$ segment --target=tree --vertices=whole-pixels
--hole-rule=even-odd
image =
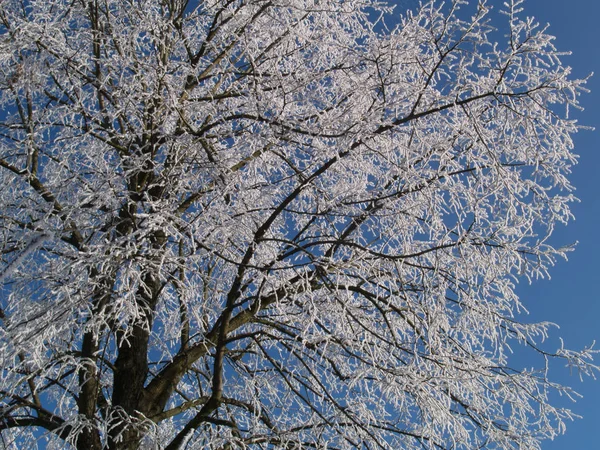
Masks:
[[[553,248],[547,241],[556,222],[568,222],[572,188],[566,177],[574,160],[571,137],[580,127],[568,115],[586,81],[571,79],[545,29],[521,15],[521,0],[509,1],[498,18],[499,33],[490,24],[490,6],[432,1],[403,16],[388,30],[390,7],[369,1],[301,0],[5,0],[0,3],[0,132],[1,232],[0,425],[3,448],[150,449],[285,448],[540,449],[540,442],[561,432],[573,413],[548,402],[552,392],[572,392],[547,378],[549,359],[563,360],[585,374],[592,374],[591,349],[547,351],[541,344],[551,324],[523,322],[516,282],[541,276],[568,248]],[[513,345],[529,349],[535,369],[513,367],[507,358]]]

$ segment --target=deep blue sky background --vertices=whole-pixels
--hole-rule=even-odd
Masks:
[[[556,36],[555,45],[560,51],[572,51],[572,55],[563,57],[563,63],[572,67],[574,76],[582,79],[593,71],[597,74],[589,80],[587,87],[592,91],[580,99],[585,111],[573,113],[581,124],[595,127],[597,131],[583,131],[575,136],[575,153],[580,155],[579,163],[574,169],[571,179],[578,190],[574,194],[582,201],[571,207],[577,219],[565,227],[561,226],[555,232],[552,242],[557,246],[578,242],[576,250],[569,254],[569,262],[561,261],[551,270],[551,279],[538,281],[529,287],[525,280],[519,288],[519,293],[530,314],[523,319],[530,321],[550,321],[560,325],[560,329],[553,330],[551,337],[544,345],[545,350],[555,350],[560,344],[559,337],[563,337],[566,348],[580,349],[597,341],[596,348],[600,348],[600,174],[600,0],[527,0],[524,4],[524,15],[535,17],[541,25],[550,24],[548,33]],[[569,385],[584,396],[574,404],[564,398],[553,399],[557,403],[569,407],[584,418],[567,424],[567,432],[553,441],[546,441],[543,445],[543,450],[600,450],[600,373],[597,381],[586,377],[582,383],[576,373],[571,374],[562,364],[558,363],[551,366],[551,379]],[[416,7],[418,0],[392,0],[401,10]],[[502,6],[502,0],[489,0],[488,4],[497,9]],[[476,4],[476,0],[471,0],[470,10]],[[595,360],[600,366],[600,353]]]
[[[576,219],[567,226],[558,226],[551,241],[557,247],[578,241],[576,251],[569,253],[569,261],[560,261],[550,272],[551,280],[539,280],[531,286],[524,280],[518,290],[524,304],[530,313],[523,321],[550,321],[559,325],[561,329],[553,329],[550,338],[544,345],[544,350],[555,351],[560,345],[559,337],[563,338],[565,347],[577,350],[597,342],[595,348],[600,349],[600,118],[600,0],[526,0],[523,5],[525,16],[533,16],[542,25],[550,24],[548,33],[556,37],[555,46],[562,51],[571,51],[572,55],[563,57],[563,64],[573,67],[573,76],[581,79],[595,71],[587,86],[592,91],[580,98],[584,111],[574,111],[572,115],[583,125],[595,127],[597,131],[582,131],[575,136],[575,153],[580,156],[579,163],[574,169],[571,178],[581,203],[571,205]],[[550,379],[572,387],[583,396],[574,403],[565,398],[554,398],[552,402],[568,408],[584,418],[567,423],[567,433],[542,444],[543,450],[600,450],[600,371],[597,380],[586,378],[581,381],[576,373],[572,373],[560,362],[551,365]],[[419,0],[387,0],[398,5],[397,12],[418,7]],[[529,364],[517,350],[515,365]],[[487,0],[495,10],[501,7],[504,0]],[[470,6],[465,8],[466,12],[472,11],[478,0],[470,0]],[[528,367],[539,366],[539,361],[532,361]],[[595,361],[600,366],[600,353]]]
[[[521,294],[533,320],[548,320],[559,324],[561,328],[553,333],[554,337],[562,335],[566,347],[577,349],[597,341],[597,346],[600,350],[600,298],[598,285],[600,278],[600,138],[600,0],[527,0],[524,5],[526,14],[535,17],[542,24],[550,23],[549,33],[556,36],[555,46],[560,50],[573,51],[571,56],[564,57],[564,62],[571,66],[575,77],[583,77],[592,72],[596,72],[587,85],[591,93],[582,97],[581,102],[585,110],[575,114],[581,124],[595,127],[597,131],[583,131],[575,136],[575,153],[580,155],[579,164],[575,167],[571,178],[577,189],[575,193],[581,202],[572,206],[576,219],[567,226],[557,228],[553,241],[562,244],[578,241],[577,249],[570,254],[568,262],[559,262],[551,272],[551,280],[543,280],[521,289]],[[572,405],[572,410],[584,417],[568,425],[566,434],[544,444],[544,450],[588,450],[600,449],[600,377],[597,381],[587,378],[581,383],[576,375],[557,367],[558,380],[569,384],[584,396]],[[550,344],[558,344],[556,339],[551,339]],[[600,354],[595,360],[600,364]]]

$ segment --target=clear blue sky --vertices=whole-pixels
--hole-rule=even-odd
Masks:
[[[549,33],[556,36],[555,45],[560,50],[571,51],[573,55],[564,57],[563,61],[573,68],[574,77],[583,77],[595,71],[587,86],[592,91],[580,99],[585,111],[575,113],[581,124],[595,127],[597,131],[583,131],[575,136],[575,153],[580,156],[579,164],[575,167],[571,179],[577,189],[575,194],[581,201],[572,207],[576,219],[567,226],[557,228],[552,242],[558,246],[578,241],[577,249],[569,255],[569,261],[560,261],[551,271],[551,279],[538,281],[532,285],[522,285],[519,290],[523,301],[530,312],[529,319],[533,321],[551,321],[560,325],[560,330],[554,330],[546,349],[556,349],[559,344],[558,336],[562,337],[567,348],[580,349],[596,341],[596,349],[600,348],[600,125],[600,0],[526,0],[524,14],[535,17],[541,24],[550,24]],[[580,382],[578,377],[556,363],[553,368],[554,380],[571,386],[585,397],[572,404],[565,399],[557,399],[562,404],[567,405],[583,418],[568,424],[566,434],[543,444],[543,450],[591,450],[600,449],[600,372],[597,381],[587,378]],[[402,6],[413,6],[418,2],[411,0],[396,0]],[[496,9],[502,5],[502,0],[489,0]],[[595,361],[600,366],[600,353]]]
[[[550,23],[549,33],[556,36],[555,44],[559,50],[572,51],[572,55],[564,58],[565,62],[572,67],[575,76],[582,77],[595,72],[588,85],[591,93],[582,97],[581,102],[586,110],[576,114],[581,123],[595,127],[597,131],[584,131],[575,136],[575,153],[580,155],[579,163],[574,170],[571,178],[577,189],[576,194],[581,202],[572,206],[576,219],[567,226],[556,230],[554,243],[563,244],[578,241],[577,249],[570,254],[568,262],[561,262],[550,271],[552,278],[521,289],[521,294],[534,320],[548,320],[559,324],[561,328],[553,333],[563,337],[566,347],[577,349],[597,341],[596,348],[600,349],[600,245],[600,30],[598,22],[600,18],[600,0],[528,0],[525,4],[525,13],[536,18],[543,24]],[[546,450],[588,450],[600,449],[599,429],[600,421],[600,380],[585,379],[582,384],[576,375],[571,376],[567,370],[557,374],[562,382],[571,385],[585,396],[572,405],[572,410],[585,417],[568,425],[566,434],[542,446]],[[600,366],[600,354],[596,361]]]
[[[524,4],[524,15],[535,17],[542,25],[550,24],[549,33],[556,36],[555,45],[559,50],[572,52],[572,56],[564,56],[564,64],[571,66],[575,77],[582,78],[595,71],[587,86],[592,91],[580,99],[585,110],[575,114],[581,124],[595,127],[597,131],[583,131],[575,136],[575,153],[580,156],[579,164],[575,167],[571,179],[577,189],[575,195],[582,201],[572,207],[576,219],[566,227],[557,228],[552,241],[557,246],[578,242],[576,250],[569,254],[569,262],[561,261],[551,270],[551,279],[539,281],[530,286],[525,283],[519,289],[521,297],[530,314],[526,319],[530,321],[550,321],[560,325],[560,330],[553,330],[551,337],[544,349],[555,350],[560,344],[558,337],[562,337],[567,348],[580,349],[597,341],[596,348],[600,350],[600,68],[600,0],[527,0]],[[600,372],[597,381],[587,378],[580,382],[577,374],[572,374],[559,363],[551,367],[551,379],[570,386],[584,396],[575,403],[559,398],[558,403],[569,407],[584,418],[567,424],[567,433],[543,444],[543,450],[600,450]],[[419,0],[390,0],[400,6],[400,10],[417,7]],[[498,9],[504,0],[488,0],[488,4]],[[595,362],[600,366],[600,353]],[[477,0],[471,0],[471,9]]]

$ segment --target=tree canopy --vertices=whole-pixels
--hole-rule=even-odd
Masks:
[[[546,30],[523,13],[521,0],[511,0],[496,12],[488,2],[427,1],[414,12],[399,12],[372,0],[3,0],[0,4],[0,426],[2,448],[109,450],[160,449],[539,449],[542,441],[560,434],[573,414],[549,401],[554,392],[572,394],[548,375],[549,360],[558,359],[589,376],[594,370],[590,349],[549,351],[541,344],[552,324],[523,321],[524,307],[515,291],[519,279],[539,277],[570,248],[554,248],[548,241],[555,224],[569,221],[572,188],[567,177],[575,159],[571,137],[580,127],[569,115],[586,83],[571,77]],[[531,352],[529,367],[513,366],[510,353],[517,345]]]

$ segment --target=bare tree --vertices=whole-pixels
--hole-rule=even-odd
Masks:
[[[571,392],[547,378],[549,359],[562,359],[586,375],[593,371],[591,350],[550,352],[539,346],[551,324],[522,322],[515,286],[519,277],[537,278],[567,249],[554,249],[547,241],[555,223],[568,221],[571,186],[565,177],[574,161],[571,136],[579,127],[569,116],[585,81],[571,79],[545,29],[522,15],[519,0],[510,1],[497,17],[502,34],[491,28],[487,3],[432,1],[390,23],[390,7],[363,0],[3,0],[0,4],[0,172],[1,190],[0,428],[3,448],[100,450],[277,448],[540,449],[540,442],[561,432],[572,413],[548,403],[551,392]],[[539,371],[510,367],[509,344],[531,349]]]

